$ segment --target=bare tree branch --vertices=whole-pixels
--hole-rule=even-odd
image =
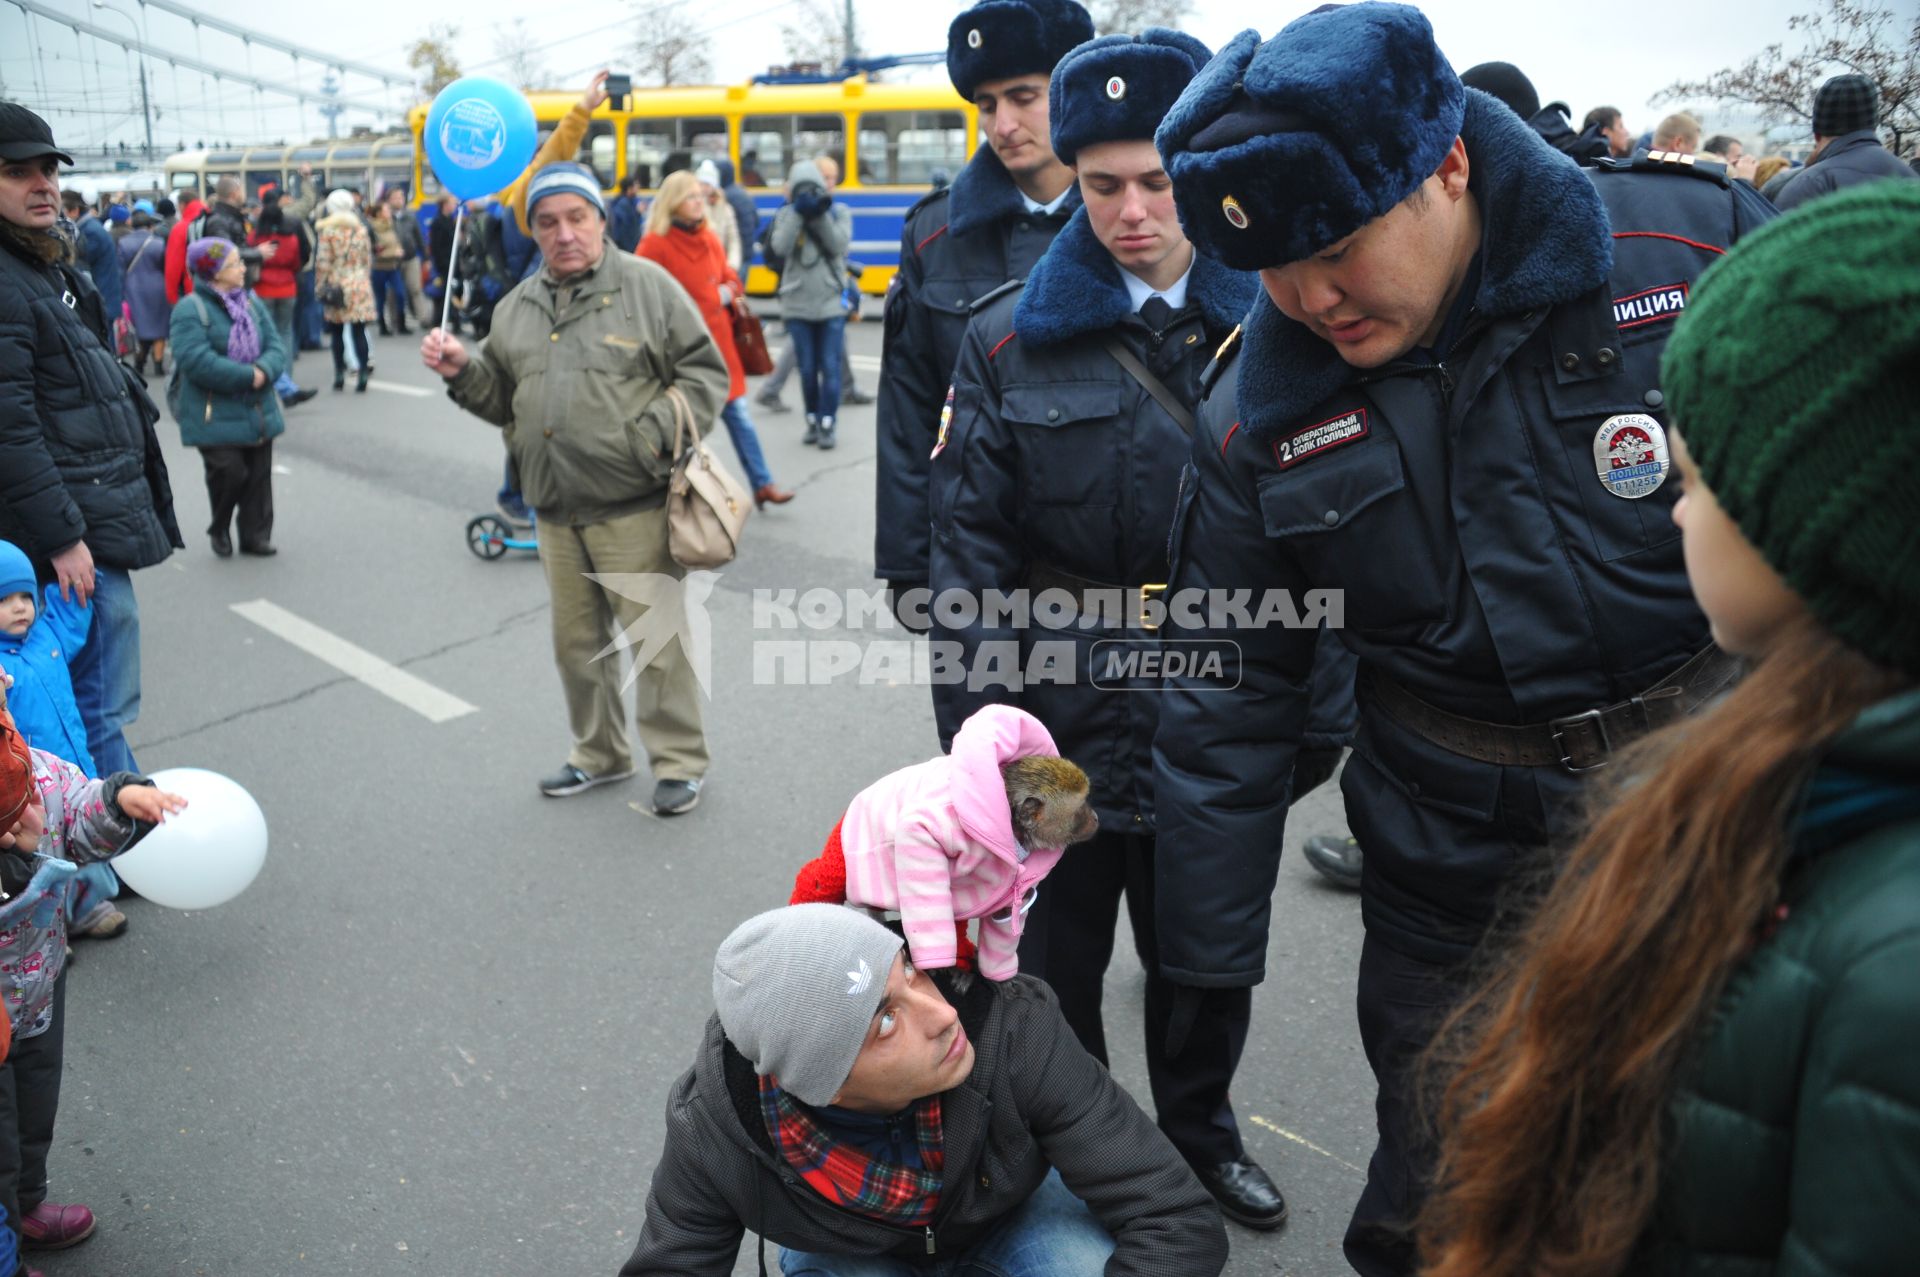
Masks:
[[[415,41],[409,48],[406,56],[408,67],[422,75],[422,93],[429,99],[462,75],[451,45],[460,32],[458,26],[443,22],[432,22],[425,36]]]
[[[1847,71],[1867,76],[1880,87],[1879,127],[1891,136],[1894,152],[1904,154],[1906,145],[1920,135],[1920,18],[1916,18],[1902,41],[1893,11],[1866,0],[1828,0],[1825,9],[1789,18],[1787,27],[1801,36],[1802,48],[1789,56],[1781,44],[1770,45],[1738,66],[1725,68],[1700,79],[1679,81],[1661,90],[1654,100],[1664,102],[1705,99],[1753,106],[1770,124],[1796,120],[1810,126],[1815,92],[1827,78]]]
[[[708,51],[709,41],[707,34],[700,26],[686,0],[677,0],[673,3],[646,5],[639,10],[636,37],[631,49],[635,61],[632,73],[636,84],[658,86],[711,83],[714,72]]]
[[[1192,0],[1093,0],[1090,7],[1097,35],[1120,34],[1136,34],[1151,26],[1179,29],[1193,8]]]
[[[494,48],[496,56],[502,60],[504,76],[515,86],[526,92],[543,87],[549,76],[548,69],[536,46],[533,34],[524,17],[516,17],[497,37]]]

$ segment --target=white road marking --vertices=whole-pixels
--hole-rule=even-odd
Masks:
[[[848,361],[851,365],[865,370],[876,371],[880,370],[882,366],[882,358],[875,356],[850,356]]]
[[[406,385],[375,380],[370,380],[368,384],[369,389],[415,397],[429,397],[434,394],[433,390]]]
[[[1326,1149],[1258,1115],[1249,1115],[1249,1121],[1321,1155],[1358,1174],[1365,1175],[1366,1171],[1362,1168],[1337,1156]]]
[[[389,663],[362,648],[266,600],[262,599],[229,605],[235,613],[436,724],[478,711],[476,707]]]

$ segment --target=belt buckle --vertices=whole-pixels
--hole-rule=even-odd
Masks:
[[[1600,710],[1592,709],[1578,714],[1550,720],[1548,724],[1553,742],[1560,751],[1560,763],[1569,773],[1580,774],[1600,770],[1607,765],[1607,755],[1613,751],[1613,745]],[[1578,724],[1591,721],[1598,734],[1602,755],[1602,761],[1587,767],[1577,766],[1573,763],[1564,738],[1568,730]]]
[[[1148,631],[1158,631],[1159,625],[1147,621],[1146,608],[1150,596],[1164,594],[1168,588],[1165,582],[1138,586],[1138,597],[1140,608],[1140,616],[1139,627]]]

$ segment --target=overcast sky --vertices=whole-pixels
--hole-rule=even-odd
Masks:
[[[1606,3],[1524,3],[1517,0],[1430,0],[1424,5],[1443,49],[1458,70],[1496,58],[1526,70],[1546,100],[1568,101],[1576,119],[1599,102],[1620,106],[1637,131],[1668,110],[1649,101],[1663,85],[1739,62],[1771,42],[1797,43],[1786,18],[1815,7],[1821,0],[1610,0]],[[500,41],[512,35],[514,19],[532,12],[547,15],[526,28],[553,83],[572,86],[600,65],[619,66],[642,7],[636,0],[534,7],[521,0],[465,0],[444,7],[397,4],[392,0],[335,0],[269,5],[252,0],[198,0],[204,12],[325,53],[404,72],[404,51],[436,9],[455,17],[461,29],[456,46],[463,69],[497,72]],[[0,2],[0,92],[45,113],[65,145],[138,144],[143,129],[132,63],[122,50],[39,18]],[[181,139],[297,140],[325,134],[325,123],[312,105],[303,110],[286,98],[148,60],[156,146],[169,150]],[[689,6],[707,31],[718,79],[739,81],[784,57],[779,25],[792,19],[796,0],[701,0]],[[133,0],[106,1],[144,23],[150,44],[274,82],[317,86],[318,68],[205,29]],[[870,53],[942,50],[952,6],[855,0],[862,43]],[[1215,48],[1247,26],[1269,36],[1295,12],[1293,5],[1260,6],[1229,0],[1199,0],[1185,28]],[[39,1],[111,30],[130,31],[130,21],[82,0]],[[407,95],[350,75],[346,95],[403,108]],[[376,111],[353,109],[342,125],[380,121]],[[1890,0],[1908,24],[1920,0]],[[1738,123],[1706,111],[1708,130]]]

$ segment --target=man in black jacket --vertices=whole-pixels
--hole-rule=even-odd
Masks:
[[[136,719],[140,702],[139,627],[130,572],[159,563],[184,544],[174,520],[170,488],[154,425],[159,415],[139,381],[114,358],[99,293],[72,264],[73,246],[54,231],[59,215],[58,164],[72,159],[57,148],[43,119],[16,103],[0,103],[0,536],[26,551],[43,582],[57,582],[63,593],[94,604],[88,641],[70,664],[76,698],[87,725],[89,749],[100,772],[138,771],[122,730]]]
[[[1909,181],[1920,175],[1886,149],[1878,138],[1879,91],[1873,80],[1863,75],[1849,74],[1828,79],[1817,92],[1812,116],[1817,148],[1807,163],[1773,198],[1781,211],[1789,211],[1817,197],[1861,183],[1892,178]]]
[[[884,363],[877,408],[876,576],[888,582],[896,599],[927,583],[930,536],[928,493],[929,458],[959,347],[974,302],[1011,279],[1024,278],[1080,203],[1072,175],[1051,151],[1047,79],[1059,57],[1094,35],[1091,17],[1075,0],[988,0],[960,13],[950,25],[947,64],[956,91],[977,105],[986,140],[950,187],[927,196],[908,212],[901,241],[900,264],[884,306]]]
[[[1074,1040],[1045,985],[1023,975],[1001,984],[975,979],[959,994],[948,972],[936,979],[911,967],[899,935],[854,908],[807,903],[771,911],[742,923],[720,947],[712,970],[715,1005],[693,1065],[671,1088],[665,1147],[655,1167],[642,1235],[621,1277],[723,1277],[733,1271],[744,1230],[785,1248],[787,1272],[872,1274],[880,1257],[911,1266],[971,1261],[1008,1277],[1209,1277],[1223,1269],[1228,1249],[1219,1215],[1192,1174],[1138,1106]]]
[[[1582,816],[1583,778],[1636,733],[1677,718],[1732,677],[1685,585],[1659,375],[1660,351],[1698,276],[1772,210],[1718,166],[1649,156],[1576,168],[1491,95],[1462,87],[1416,8],[1373,2],[1325,9],[1297,19],[1264,45],[1251,31],[1236,39],[1192,83],[1157,134],[1188,235],[1200,252],[1260,274],[1267,296],[1216,364],[1174,524],[1170,590],[1340,590],[1343,642],[1359,657],[1359,731],[1341,782],[1350,824],[1365,851],[1357,1006],[1361,1041],[1376,1078],[1377,1145],[1344,1247],[1362,1277],[1410,1274],[1416,1262],[1405,1228],[1419,1211],[1430,1164],[1414,1064],[1471,976],[1468,961],[1506,897],[1550,866],[1549,852]],[[1170,981],[1212,989],[1260,983],[1291,769],[1306,716],[1311,634],[1174,619],[1169,640],[1239,642],[1239,682],[1173,677],[1162,694],[1153,785],[1162,855],[1156,895],[1161,964]],[[1393,86],[1356,98],[1350,84]]]

